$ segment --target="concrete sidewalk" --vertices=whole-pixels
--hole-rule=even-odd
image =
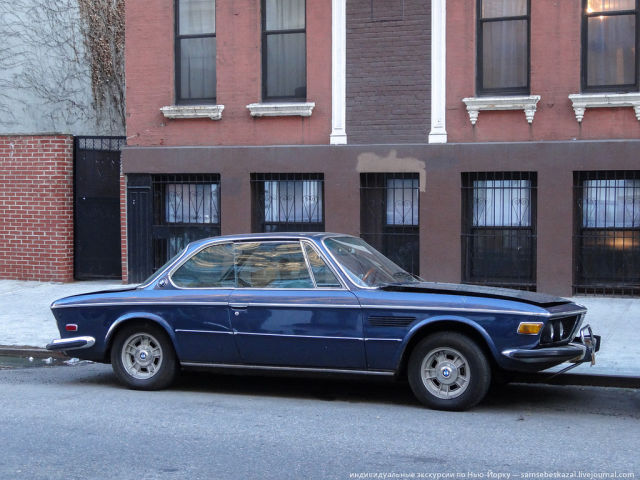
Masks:
[[[0,280],[0,351],[5,347],[29,347],[42,348],[53,339],[59,337],[54,318],[49,309],[50,304],[56,299],[66,296],[93,291],[123,287],[120,282],[95,281],[69,283],[65,284]],[[576,297],[571,300],[588,307],[588,313],[585,322],[591,324],[595,333],[602,336],[602,347],[597,357],[596,365],[583,364],[570,371],[574,376],[627,377],[640,380],[640,299],[629,298]]]

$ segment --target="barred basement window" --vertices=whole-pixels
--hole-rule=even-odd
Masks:
[[[574,242],[575,266],[574,293],[614,295],[640,295],[640,171],[593,171],[575,173],[576,227]]]
[[[528,172],[505,172],[503,173],[473,173],[463,174],[463,232],[462,237],[463,259],[463,279],[465,283],[481,284],[531,290],[536,289],[536,174]]]
[[[415,274],[419,274],[419,175],[415,173],[362,173],[361,178],[361,237],[375,248],[380,251],[404,269]]]
[[[220,176],[216,174],[200,175],[155,175],[152,180],[153,198],[153,217],[152,242],[154,261],[154,270],[158,268],[192,241],[221,234],[220,219]]]
[[[254,232],[320,231],[324,231],[323,180],[323,174],[268,174],[256,173],[251,175],[252,193],[252,228]]]

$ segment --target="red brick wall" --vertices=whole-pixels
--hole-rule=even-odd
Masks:
[[[533,122],[528,125],[523,111],[481,111],[476,126],[471,126],[463,98],[475,96],[476,44],[476,8],[468,8],[472,0],[448,0],[447,5],[447,127],[449,142],[566,140],[619,139],[639,138],[640,134],[640,123],[636,118],[632,108],[588,108],[581,124],[577,122],[568,94],[580,93],[581,19],[582,0],[536,0],[531,2],[531,75],[530,80],[531,94],[541,96]]]
[[[56,281],[73,281],[73,137],[64,135],[47,136],[0,136],[0,277],[21,280]]]
[[[127,144],[131,146],[182,145],[253,145],[328,144],[331,127],[331,0],[307,0],[306,5],[307,33],[307,100],[316,104],[311,117],[252,118],[246,106],[261,101],[261,33],[259,0],[240,0],[216,2],[217,70],[217,103],[225,106],[221,120],[199,119],[169,120],[160,111],[161,107],[175,104],[174,69],[174,0],[156,0],[151,9],[149,2],[136,1],[126,2],[126,52]]]

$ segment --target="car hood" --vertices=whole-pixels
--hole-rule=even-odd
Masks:
[[[546,308],[572,303],[567,299],[551,295],[533,292],[503,288],[499,288],[483,286],[430,282],[416,282],[418,283],[396,284],[391,284],[379,287],[381,290],[388,291],[425,293],[436,293],[454,295],[511,300]]]

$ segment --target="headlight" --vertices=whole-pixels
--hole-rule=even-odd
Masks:
[[[553,342],[555,336],[554,327],[553,323],[549,321],[544,327],[542,331],[540,339],[540,343],[549,343]]]

